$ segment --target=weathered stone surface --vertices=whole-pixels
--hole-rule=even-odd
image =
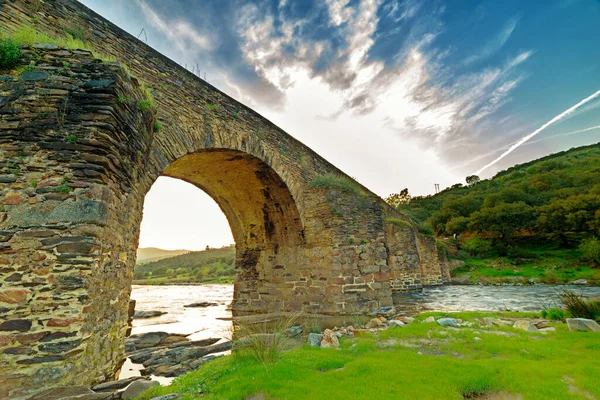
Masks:
[[[92,389],[93,391],[98,392],[108,391],[112,391],[124,388],[133,382],[137,380],[144,379],[143,377],[139,377],[135,376],[137,377],[132,377],[103,383],[95,386]]]
[[[160,384],[156,381],[138,380],[130,384],[122,394],[122,399],[125,400],[129,399],[133,399],[141,395],[145,391],[151,388]]]
[[[24,332],[29,331],[32,325],[32,322],[28,320],[7,320],[9,321],[2,322],[0,325],[0,331],[15,331]]]
[[[24,81],[37,81],[44,80],[48,79],[50,75],[48,73],[42,72],[22,72],[20,76],[20,79]]]
[[[214,306],[218,306],[218,303],[208,302],[195,302],[197,303],[193,303],[185,305],[184,306],[184,307],[189,308],[202,308]]]
[[[527,320],[518,320],[514,323],[513,327],[517,329],[519,329],[530,332],[538,332],[538,329],[535,324],[531,321]]]
[[[167,314],[167,312],[160,311],[154,310],[145,311],[143,310],[139,310],[135,312],[133,316],[134,319],[142,319],[151,318]]]
[[[32,205],[24,204],[12,211],[5,224],[7,227],[22,226],[30,226],[47,225],[65,223],[86,223],[104,225],[108,222],[108,205],[102,201],[92,200],[82,200],[73,202],[46,202]]]
[[[22,303],[26,301],[29,294],[30,294],[30,290],[26,289],[9,289],[7,290],[0,290],[0,302],[8,303],[13,304]]]
[[[323,334],[316,333],[310,332],[308,338],[310,346],[315,347],[320,347],[323,339]]]
[[[108,394],[95,393],[85,386],[71,386],[67,387],[59,387],[51,389],[46,389],[28,400],[108,400],[112,398],[112,395]]]
[[[600,325],[596,322],[592,320],[588,319],[580,318],[567,318],[566,320],[568,327],[570,331],[575,331],[596,332],[600,332]]]
[[[332,348],[336,349],[339,348],[339,341],[337,336],[335,332],[329,329],[326,329],[323,333],[322,342],[321,340],[320,347],[325,348]]]
[[[460,327],[460,326],[456,319],[452,318],[441,318],[437,320],[437,323],[442,326],[449,326],[456,327]]]
[[[58,354],[56,353],[65,353],[76,348],[81,345],[82,340],[81,342],[80,338],[75,340],[55,342],[40,345],[39,348],[42,352]]]

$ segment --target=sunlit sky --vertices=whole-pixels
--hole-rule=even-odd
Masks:
[[[216,87],[251,107],[383,197],[407,187],[412,195],[431,194],[436,183],[444,188],[489,165],[479,176],[486,178],[510,166],[562,150],[600,141],[600,97],[592,97],[600,88],[600,41],[597,28],[600,20],[600,0],[509,0],[467,1],[415,0],[328,0],[323,1],[259,0],[82,0],[84,4],[180,64],[198,72]],[[140,247],[203,249],[208,245],[217,247],[234,242],[225,218],[213,200],[191,184],[160,177],[146,197]],[[565,115],[560,114],[587,98],[585,102]],[[543,130],[535,131],[559,115],[556,121]]]

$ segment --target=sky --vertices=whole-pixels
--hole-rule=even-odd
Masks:
[[[274,0],[81,0],[86,5],[242,103],[248,105],[382,197],[407,187],[412,195],[432,194],[436,183],[443,189],[474,173],[486,179],[511,166],[563,150],[600,141],[600,41],[597,28],[600,17],[600,0],[460,0],[322,0],[308,1]],[[210,197],[188,184],[161,176],[146,197],[140,242],[141,247],[202,249],[209,245],[216,248],[234,242],[225,218]]]

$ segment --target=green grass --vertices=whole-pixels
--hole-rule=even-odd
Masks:
[[[322,189],[337,189],[348,193],[352,193],[360,195],[365,195],[366,193],[358,183],[351,179],[345,176],[331,173],[325,174],[320,174],[315,177],[309,184],[310,186]]]
[[[537,279],[540,283],[555,284],[562,284],[581,279],[586,279],[589,284],[600,284],[600,269],[592,263],[582,262],[580,258],[580,252],[576,249],[554,249],[549,246],[523,249],[524,254],[519,257],[470,257],[464,260],[465,265],[452,271],[452,275],[458,277],[468,276],[473,283],[497,283],[520,277],[526,282],[530,279]]]
[[[586,398],[584,392],[600,397],[600,373],[598,333],[569,332],[564,324],[555,324],[557,331],[546,335],[521,331],[511,328],[446,329],[436,324],[416,322],[402,328],[394,328],[374,334],[368,333],[356,338],[342,338],[340,350],[311,348],[306,345],[283,353],[278,362],[264,365],[248,357],[225,357],[204,365],[198,370],[177,378],[170,386],[153,388],[140,398],[147,399],[169,393],[183,394],[182,399],[244,399],[253,394],[262,393],[266,399],[459,399],[499,391],[522,395],[524,399],[571,399]],[[460,313],[452,315],[472,321],[490,313]],[[507,332],[509,336],[485,333],[489,330]],[[425,318],[430,313],[418,316],[419,321]],[[577,389],[571,392],[569,385]],[[506,319],[511,315],[502,314]]]
[[[394,218],[388,217],[390,218],[385,218],[384,222],[389,222],[399,227],[406,228],[411,228],[412,226],[410,223],[404,220],[396,218]]]
[[[191,275],[177,275],[179,276],[171,277],[165,276],[142,279],[134,279],[133,284],[144,285],[156,285],[160,286],[164,285],[187,284],[200,284],[223,283],[233,283],[233,277],[205,278],[198,277]]]

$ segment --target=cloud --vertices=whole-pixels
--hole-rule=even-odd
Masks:
[[[520,17],[511,17],[506,23],[498,34],[497,34],[476,54],[469,57],[465,60],[465,64],[471,64],[488,58],[498,52],[504,45],[509,39],[516,27]]]

